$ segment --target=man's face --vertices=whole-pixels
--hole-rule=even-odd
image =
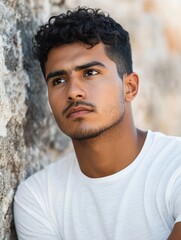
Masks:
[[[116,125],[121,123],[124,117],[125,104],[124,103],[123,83],[118,74],[116,64],[105,55],[104,45],[101,43],[89,49],[86,45],[79,43],[73,43],[54,48],[50,50],[45,67],[45,72],[47,81],[48,89],[49,102],[58,125],[63,132],[75,140],[81,140],[99,136]]]

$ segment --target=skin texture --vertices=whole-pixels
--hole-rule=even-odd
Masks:
[[[104,45],[101,43],[92,48],[88,48],[85,44],[79,43],[73,43],[54,48],[49,53],[47,61],[45,65],[45,72],[48,89],[49,102],[58,125],[61,130],[67,135],[71,137],[80,167],[83,173],[87,176],[93,178],[108,176],[117,172],[128,166],[134,160],[141,150],[147,134],[135,128],[131,108],[131,103],[137,94],[138,90],[139,80],[137,74],[133,73],[126,75],[121,79],[118,74],[116,63],[107,56],[104,49]],[[168,239],[171,240],[177,240],[181,239],[181,223],[177,223]]]
[[[118,122],[122,121],[125,111],[122,82],[118,76],[115,63],[107,58],[97,57],[101,56],[104,51],[102,46],[97,46],[90,50],[75,44],[71,48],[71,54],[68,54],[65,59],[66,52],[70,50],[70,45],[62,48],[54,49],[50,52],[47,64],[47,70],[53,72],[59,70],[66,70],[67,73],[62,75],[63,76],[58,75],[59,81],[56,76],[55,78],[49,79],[48,83],[49,97],[50,103],[56,119],[59,126],[64,133],[76,140],[86,139],[105,131],[107,129]],[[90,111],[82,115],[76,116],[72,115],[68,117],[69,109],[67,111],[63,111],[63,114],[59,114],[59,109],[63,110],[72,105],[76,100],[85,102],[86,104],[90,104],[90,106],[86,106]],[[91,68],[79,70],[74,70],[76,66],[81,66],[92,63],[95,65]],[[52,82],[56,79],[57,86],[53,86]],[[61,101],[57,102],[57,98],[61,98]],[[87,52],[91,52],[88,56]],[[99,62],[103,65],[98,65]],[[59,84],[61,80],[63,83]],[[79,50],[80,47],[82,51]]]

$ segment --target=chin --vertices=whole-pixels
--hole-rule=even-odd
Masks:
[[[60,128],[63,132],[73,140],[81,141],[99,137],[103,135],[105,133],[114,129],[115,127],[116,129],[118,125],[122,123],[124,116],[124,111],[119,117],[112,119],[113,120],[103,126],[97,126],[96,128],[92,126],[92,127],[88,124],[81,124],[80,120],[79,123],[73,130],[73,128],[71,129],[67,127],[66,128],[68,131],[62,128]],[[94,123],[94,125],[95,127],[96,123]]]

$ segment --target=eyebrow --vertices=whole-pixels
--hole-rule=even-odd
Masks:
[[[74,70],[77,71],[83,70],[94,66],[100,66],[106,68],[106,66],[100,62],[96,61],[93,61],[79,66],[75,66]],[[47,83],[49,79],[55,77],[68,74],[69,71],[63,70],[56,70],[58,71],[51,72],[47,75],[46,80]]]

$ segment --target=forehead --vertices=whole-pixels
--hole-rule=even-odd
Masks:
[[[68,71],[72,69],[77,65],[81,65],[85,63],[87,63],[91,61],[97,61],[101,62],[105,65],[110,64],[110,63],[114,64],[112,60],[109,59],[105,52],[105,45],[101,43],[98,44],[91,48],[89,46],[82,43],[73,43],[71,44],[67,44],[51,49],[48,55],[48,58],[46,63],[45,64],[45,68],[46,74],[51,71],[54,71],[60,69],[64,69]]]

